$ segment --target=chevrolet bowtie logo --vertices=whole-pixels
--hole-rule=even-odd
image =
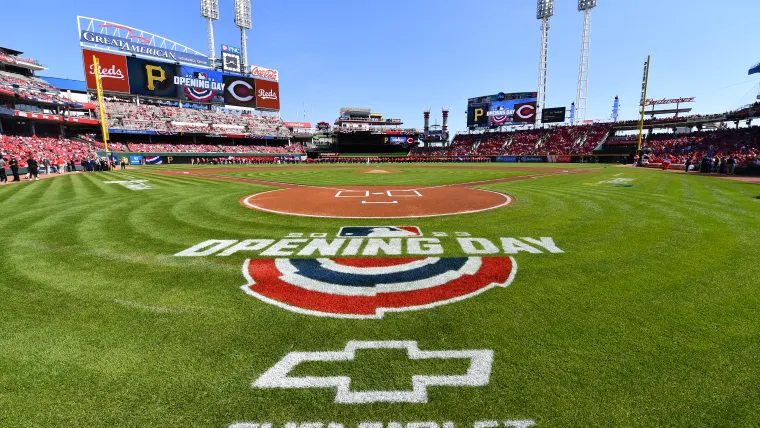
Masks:
[[[351,404],[384,402],[393,403],[428,403],[428,387],[449,386],[475,387],[488,385],[493,361],[493,350],[463,350],[421,351],[415,341],[371,341],[367,342],[349,341],[343,351],[327,352],[292,352],[287,355],[253,383],[251,387],[260,389],[277,388],[337,388],[335,403]],[[350,391],[351,378],[343,376],[325,377],[292,377],[288,374],[303,362],[330,362],[355,361],[356,351],[362,349],[406,349],[409,360],[437,360],[464,359],[471,360],[465,375],[440,376],[412,375],[412,391]]]

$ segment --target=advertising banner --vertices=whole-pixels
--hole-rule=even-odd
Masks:
[[[223,75],[224,93],[224,103],[227,105],[252,108],[256,107],[256,101],[255,79],[245,77],[229,75]]]
[[[142,156],[136,156],[132,155],[134,156],[129,156],[129,164],[132,165],[141,165],[142,163]]]
[[[470,127],[489,127],[489,119],[487,115],[487,111],[490,106],[489,104],[474,104],[469,106],[468,105],[467,126]]]
[[[542,123],[560,123],[565,121],[566,109],[565,107],[560,107],[558,108],[549,108],[543,109],[542,114]]]
[[[541,163],[546,162],[546,157],[544,156],[520,156],[519,161],[525,163]]]
[[[188,66],[182,66],[180,70],[180,75],[174,77],[174,83],[179,89],[179,98],[185,100],[199,102],[224,103],[224,85],[222,75],[220,72]]]
[[[100,68],[100,74],[103,90],[113,92],[130,93],[128,74],[127,59],[125,56],[103,52],[95,51],[86,49],[82,49],[83,60],[86,79],[86,85],[87,89],[96,90],[97,88],[93,56],[97,57]]]
[[[109,128],[108,133],[111,134],[124,134],[147,135],[157,135],[157,132],[152,130],[137,130],[129,129],[113,128]]]
[[[222,44],[221,46],[221,50],[223,53],[226,52],[237,55],[241,55],[241,52],[240,48],[227,45],[226,44]]]
[[[515,104],[514,109],[513,122],[520,123],[530,123],[535,122],[536,118],[536,102],[528,102],[530,103]]]
[[[572,157],[568,155],[548,155],[546,158],[549,163],[571,163],[572,161]]]
[[[130,93],[134,94],[159,97],[172,98],[177,98],[177,85],[175,85],[174,80],[177,75],[177,66],[173,64],[154,62],[136,58],[128,57],[127,63],[129,78]]]
[[[253,65],[255,66],[251,66],[251,74],[255,77],[269,80],[274,81],[279,81],[279,72],[276,70],[257,66]]]
[[[497,156],[494,158],[494,162],[517,162],[518,159],[517,156]]]
[[[53,121],[62,122],[63,120],[63,116],[38,113],[34,113],[15,110],[15,116],[22,117],[32,119]]]
[[[73,123],[86,124],[95,124],[95,125],[100,123],[99,120],[95,119],[84,118],[76,117],[65,117],[65,122]]]
[[[280,110],[279,87],[279,83],[260,79],[255,79],[256,99],[256,107],[259,109],[276,110]]]
[[[388,136],[390,137],[386,137],[386,142],[389,144],[398,145],[402,145],[413,144],[417,141],[412,137],[398,136]]]
[[[145,162],[146,164],[157,165],[163,164],[169,159],[164,156],[146,156],[145,158]]]
[[[524,102],[533,101],[537,101],[537,92],[509,93],[504,93],[502,92],[497,94],[491,95],[472,98],[468,99],[468,104],[482,104],[495,102],[502,101],[516,101],[523,100]]]
[[[132,29],[126,26],[115,24],[101,24],[100,27],[117,28],[125,32],[125,37],[121,37],[110,35],[105,33],[88,31],[81,31],[80,36],[80,44],[97,48],[121,52],[125,55],[129,55],[133,54],[151,57],[167,61],[173,61],[195,65],[202,65],[207,66],[209,62],[208,58],[205,56],[179,50],[167,49],[152,45],[149,35],[137,30]]]
[[[300,129],[308,129],[312,127],[310,123],[308,122],[284,122],[284,123],[287,128]]]

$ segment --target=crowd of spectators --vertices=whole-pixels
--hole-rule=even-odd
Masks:
[[[480,163],[491,162],[491,157],[475,156],[444,156],[440,157],[424,156],[376,157],[378,156],[363,157],[359,156],[353,156],[351,157],[326,157],[314,159],[307,159],[305,163],[316,164],[346,164],[389,163],[424,163],[439,162],[450,163],[473,162]]]
[[[653,159],[662,159],[666,156],[673,156],[677,158],[690,158],[696,155],[702,157],[711,152],[716,155],[725,156],[729,154],[735,154],[743,158],[754,159],[753,155],[760,147],[760,127],[755,127],[709,130],[690,133],[661,133],[649,134],[642,142],[642,148],[646,150]],[[638,136],[634,135],[612,137],[605,142],[605,147],[636,146],[638,142]]]
[[[139,105],[132,102],[113,100],[105,100],[105,107],[109,122],[109,127],[114,128],[134,130],[150,130],[166,132],[224,133],[242,135],[271,136],[287,138],[293,136],[291,132],[278,117],[274,116],[244,114],[193,108],[182,108],[164,105],[156,105],[143,102]]]
[[[78,164],[84,159],[96,159],[97,156],[92,145],[81,142],[63,138],[53,138],[13,136],[0,134],[0,157],[10,160],[12,158],[17,160],[21,168],[26,167],[26,162],[30,157],[38,160],[41,166],[45,164],[44,159],[52,167],[58,168],[59,165],[68,165],[73,161]]]
[[[495,132],[479,134],[458,134],[446,154],[456,156],[466,155],[485,156],[511,155],[515,156],[532,155],[562,155],[577,154],[590,155],[610,130],[609,125],[603,124],[556,127],[546,129],[540,129],[522,130],[510,132]]]

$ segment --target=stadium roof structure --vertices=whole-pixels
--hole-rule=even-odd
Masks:
[[[22,54],[23,54],[23,52],[16,50],[0,46],[0,53],[4,53],[9,55],[18,56]]]
[[[18,67],[36,71],[46,70],[47,68],[36,60],[22,57],[23,52],[17,50],[4,47],[0,47],[0,62],[12,65]]]

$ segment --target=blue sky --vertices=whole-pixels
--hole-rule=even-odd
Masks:
[[[421,127],[423,108],[432,108],[434,120],[440,121],[440,107],[450,106],[452,131],[465,129],[466,98],[501,92],[536,91],[540,32],[533,0],[515,0],[484,2],[457,0],[388,0],[381,2],[346,0],[311,1],[283,0],[267,2],[253,0],[253,24],[248,43],[249,63],[280,70],[283,120],[303,120],[303,104],[307,105],[307,121],[334,121],[341,106],[368,107],[387,116],[402,118],[408,126]],[[621,96],[621,118],[635,118],[640,91],[642,67],[647,55],[652,55],[649,98],[698,97],[692,106],[695,113],[722,112],[754,101],[760,75],[747,76],[747,70],[760,60],[759,0],[729,0],[714,3],[706,0],[600,0],[592,18],[588,119],[609,117],[614,96]],[[205,23],[199,16],[199,0],[157,0],[141,2],[35,0],[4,2],[0,45],[20,50],[50,67],[45,76],[84,79],[76,22],[77,15],[99,18],[150,31],[205,53]],[[551,27],[547,106],[568,106],[575,99],[583,14],[576,11],[576,0],[557,0]],[[233,0],[220,0],[220,19],[215,26],[217,52],[221,43],[239,46],[239,33],[233,23]]]

